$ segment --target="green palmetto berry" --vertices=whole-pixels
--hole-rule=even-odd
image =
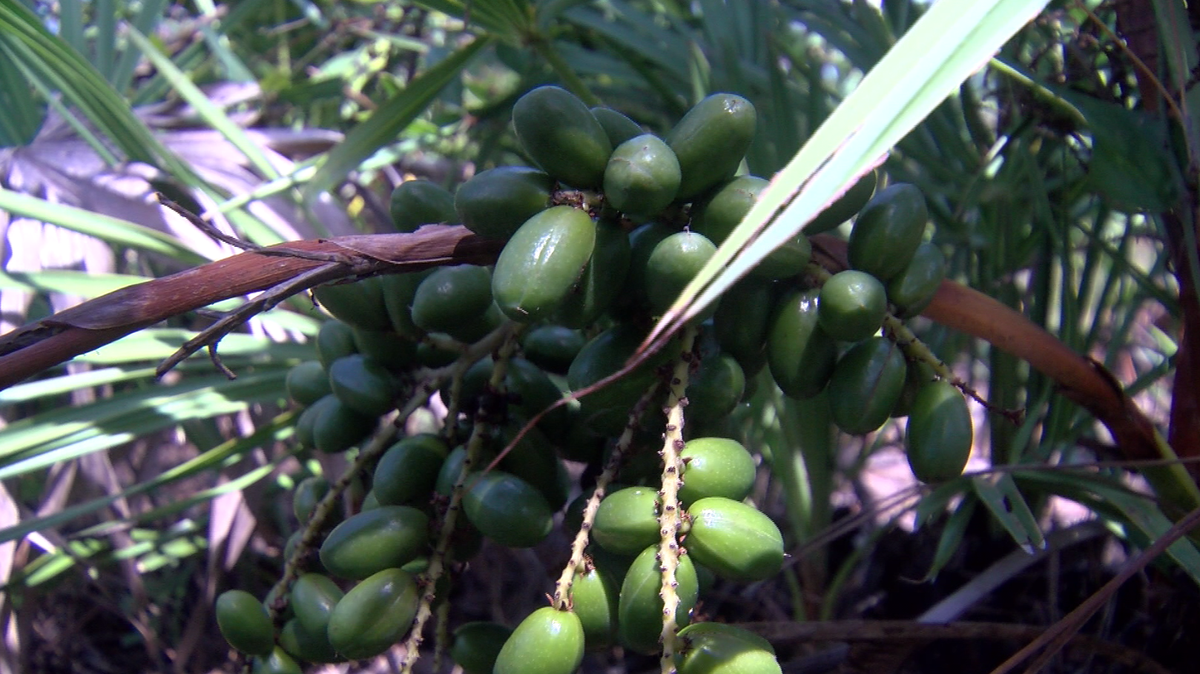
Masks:
[[[716,252],[716,246],[703,235],[685,231],[668,236],[655,246],[647,262],[645,273],[645,292],[652,310],[660,314],[666,311],[674,302],[685,287]],[[715,311],[714,305],[708,315]]]
[[[675,153],[679,162],[682,176],[677,198],[682,201],[689,200],[715,185],[733,176],[754,137],[757,119],[754,106],[743,97],[726,93],[717,93],[707,97],[691,108],[664,139]]]
[[[681,452],[681,457],[684,461],[683,484],[679,491],[679,499],[686,506],[702,498],[717,496],[739,501],[748,496],[755,480],[756,468],[753,457],[738,441],[726,438],[707,437],[690,439]]]
[[[902,318],[908,318],[920,314],[932,301],[946,274],[946,259],[940,249],[931,243],[923,242],[918,247],[908,265],[887,283],[887,293],[889,302],[896,306],[897,315]]]
[[[290,603],[296,619],[308,634],[324,634],[334,607],[344,597],[344,592],[327,576],[317,573],[307,573],[300,576],[292,586]]]
[[[596,224],[585,211],[569,206],[556,206],[539,213],[523,224],[508,241],[497,260],[491,283],[492,294],[498,307],[509,319],[523,323],[532,323],[548,316],[569,299],[592,256],[596,241]]]
[[[633,555],[640,552],[659,538],[658,512],[659,500],[656,490],[648,487],[630,487],[609,493],[601,502],[597,511],[592,533],[596,543],[613,553]]]
[[[441,186],[428,180],[411,180],[402,183],[393,190],[390,200],[390,213],[397,230],[401,232],[412,232],[424,224],[447,223],[457,220],[453,194]]]
[[[605,568],[593,565],[590,569],[576,576],[571,588],[571,604],[584,629],[586,649],[592,650],[610,646],[615,643],[618,617],[620,582]]]
[[[604,107],[592,107],[591,111],[593,115],[600,124],[614,147],[630,139],[643,134],[645,130],[633,120],[618,111]]]
[[[523,95],[514,105],[512,117],[514,130],[520,143],[533,161],[550,175],[572,187],[581,188],[599,187],[602,183],[606,164],[613,147],[604,129],[584,103],[580,99],[564,89],[554,86],[541,86]]]
[[[412,311],[413,323],[426,332],[445,333],[464,341],[472,341],[485,334],[488,328],[480,323],[486,321],[493,304],[491,272],[487,268],[471,265],[460,265],[440,268],[421,281],[413,298]]]
[[[672,202],[678,190],[680,182],[680,167],[674,153],[666,143],[652,134],[643,134],[625,141],[614,150],[607,163],[604,175],[604,194],[609,204],[631,217],[642,219],[653,217]]]
[[[818,317],[821,326],[827,334],[840,341],[857,341],[871,336],[878,331],[887,312],[887,298],[885,289],[881,282],[870,274],[855,270],[847,270],[834,275],[825,282],[820,291]]]
[[[822,329],[818,321],[817,291],[795,291],[780,302],[772,318],[767,340],[767,361],[773,378],[786,395],[799,399],[815,396],[825,388],[836,363],[837,349],[835,340]]]
[[[497,656],[493,674],[572,674],[579,667],[584,653],[585,637],[579,618],[572,612],[558,610],[552,607],[544,607],[535,611],[524,619],[512,633]]]
[[[550,206],[551,193],[554,187],[554,179],[542,171],[527,167],[505,166],[481,172],[462,184],[455,195],[455,206],[463,225],[480,236],[506,240],[529,218]]]
[[[463,500],[464,512],[468,520],[486,536],[505,546],[517,548],[532,547],[545,539],[552,527],[553,510],[539,491],[528,483],[512,475],[496,470],[469,478],[469,488]]]
[[[675,659],[679,674],[781,674],[782,670],[772,646],[762,637],[734,625],[709,622],[691,624],[679,632],[679,637],[683,644]]]
[[[909,184],[899,183],[890,186],[876,194],[863,208],[855,222],[849,238],[847,254],[851,267],[868,273],[885,282],[901,272],[908,264],[922,240],[928,217],[928,212],[924,196],[918,188]]]
[[[316,339],[316,345],[319,361],[326,370],[337,359],[357,353],[357,346],[355,342],[353,327],[339,320],[330,320],[323,323],[318,331]]]
[[[831,416],[836,425],[847,434],[863,434],[875,431],[887,421],[895,407],[903,390],[908,366],[898,345],[883,337],[872,337],[855,345],[839,359],[828,386]]]
[[[826,232],[839,226],[854,217],[867,203],[873,195],[877,185],[878,177],[876,170],[872,170],[857,181],[840,197],[826,208],[804,227],[804,234],[811,235]]]
[[[289,370],[285,384],[289,397],[301,405],[310,405],[326,395],[332,392],[327,373],[321,363],[315,360],[301,362]]]
[[[378,416],[393,408],[399,389],[399,383],[387,368],[378,362],[361,354],[353,354],[336,360],[329,366],[329,380],[334,395],[346,406],[361,414],[368,416]]]
[[[416,613],[420,591],[413,576],[397,568],[386,568],[361,581],[338,602],[331,613],[327,629],[329,641],[337,653],[348,659],[363,659],[378,655],[397,643],[408,632]]]
[[[330,484],[327,479],[321,476],[311,476],[301,481],[294,490],[293,497],[293,512],[296,518],[302,525],[309,520],[317,504],[329,492]]]
[[[629,566],[621,587],[618,605],[618,635],[621,645],[636,652],[646,654],[657,652],[661,647],[659,640],[662,631],[664,603],[660,595],[662,583],[662,571],[658,556],[658,545],[647,547]],[[699,584],[691,554],[680,556],[676,576],[676,593],[680,600],[674,617],[678,625],[686,625],[698,599]]]
[[[465,674],[492,674],[497,657],[514,630],[496,622],[478,621],[464,624],[454,631],[450,654],[453,661],[460,666]]]
[[[764,580],[778,573],[782,566],[784,555],[782,535],[778,528],[768,517],[751,506],[723,497],[709,497],[695,501],[686,509],[692,521],[685,545],[696,563],[704,565],[723,578],[743,582]]]
[[[241,590],[229,590],[218,596],[215,607],[215,614],[219,629],[226,640],[232,647],[248,655],[269,656],[274,648],[274,629],[267,610],[259,600],[249,593]]]
[[[392,446],[381,456],[374,473],[373,491],[380,505],[403,505],[428,499],[433,492],[438,474],[449,452],[445,442],[434,434],[420,434],[405,438]]]
[[[388,568],[398,568],[426,551],[429,545],[429,519],[425,513],[415,508],[406,506],[382,506],[372,510],[358,513],[342,522],[329,533],[320,549],[320,559],[331,574],[348,579],[361,579]]]
[[[965,399],[958,389],[943,379],[928,384],[917,394],[909,414],[906,439],[908,461],[917,479],[927,483],[935,483],[951,479],[962,474],[969,457],[973,439],[972,421]]]
[[[369,277],[357,281],[337,283],[315,287],[312,292],[317,301],[336,318],[355,327],[371,330],[387,330],[392,328],[383,297],[383,287],[379,277]]]

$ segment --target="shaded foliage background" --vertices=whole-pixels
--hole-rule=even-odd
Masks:
[[[211,216],[215,227],[257,244],[391,229],[386,200],[392,186],[415,175],[452,186],[481,169],[526,161],[509,130],[511,106],[530,87],[553,81],[593,96],[660,133],[707,92],[732,91],[748,97],[759,110],[759,132],[746,162],[756,176],[777,173],[926,8],[919,2],[773,2],[331,2],[244,0],[224,4],[61,0],[54,4],[0,0],[0,246],[0,332],[124,286],[234,253],[147,199],[154,189]],[[287,443],[292,419],[281,385],[289,367],[307,357],[322,314],[298,297],[222,341],[222,355],[239,379],[226,381],[205,359],[187,362],[158,382],[153,367],[213,318],[192,311],[0,392],[0,575],[7,670],[27,671],[202,671],[231,666],[207,611],[216,592],[231,586],[265,590],[279,570],[282,542],[293,529],[286,491],[307,474],[337,472],[342,459],[300,453]],[[916,183],[928,197],[936,241],[951,259],[953,278],[1001,301],[1108,368],[1169,441],[1160,458],[1200,457],[1194,353],[1196,255],[1190,74],[1199,57],[1182,4],[1161,2],[1054,3],[894,148],[883,167],[892,179]],[[834,435],[821,402],[788,401],[767,381],[738,417],[748,444],[771,454],[756,500],[787,526],[797,562],[770,587],[724,591],[711,607],[743,620],[917,617],[941,607],[940,617],[1050,622],[1095,590],[1118,561],[1164,533],[1178,514],[1197,506],[1193,481],[1111,462],[1130,458],[1079,405],[1056,393],[1055,382],[993,345],[923,320],[921,337],[995,406],[1025,410],[1020,425],[978,412],[974,469],[1008,465],[1008,480],[965,479],[925,493],[905,473],[896,423],[865,439]],[[1113,594],[1106,619],[1092,634],[1150,652],[1168,665],[1186,662],[1200,570],[1200,551],[1186,538],[1123,598]],[[463,617],[516,618],[540,599],[540,571],[559,563],[548,543],[537,558],[484,557],[478,584],[461,587]],[[1075,523],[1085,512],[1102,523],[1030,557],[1045,531]],[[1001,601],[968,581],[979,577],[1022,589]],[[1169,28],[1147,43],[1132,17],[1146,16]],[[946,662],[928,654],[908,665],[934,672]],[[966,668],[985,672],[996,663],[981,655]],[[1146,475],[1165,502],[1143,497]]]

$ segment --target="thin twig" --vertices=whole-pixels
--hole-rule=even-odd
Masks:
[[[234,236],[223,233],[210,222],[195,214],[180,204],[170,199],[160,192],[155,192],[152,198],[182,217],[195,227],[212,239],[225,243],[242,250],[260,252],[262,247]]]
[[[160,377],[184,360],[202,348],[208,347],[214,363],[230,380],[237,377],[220,362],[216,354],[216,346],[222,338],[255,316],[271,309],[291,296],[327,281],[341,278],[344,273],[337,264],[330,263],[304,272],[289,281],[265,291],[201,332],[196,336],[186,342],[156,368],[156,376]]]
[[[553,605],[557,610],[565,611],[571,608],[571,588],[575,577],[584,562],[584,553],[590,538],[590,532],[595,520],[599,505],[616,475],[633,440],[637,426],[642,416],[659,389],[659,385],[656,381],[643,395],[634,406],[627,419],[626,424],[602,472],[598,477],[592,493],[585,507],[579,531],[573,540],[569,560],[555,586]]]
[[[490,431],[491,426],[485,413],[479,411],[475,418],[472,433],[467,442],[465,459],[454,484],[448,506],[439,524],[438,539],[427,569],[421,580],[423,591],[413,623],[405,643],[405,653],[401,668],[401,674],[410,674],[419,657],[419,647],[423,640],[422,632],[426,623],[432,615],[432,605],[436,597],[436,586],[448,562],[451,552],[450,543],[456,529],[457,517],[461,511],[466,482],[482,450],[485,438]],[[503,342],[499,347],[489,383],[493,390],[504,392],[508,363],[516,349],[520,326],[510,323],[506,323],[491,334],[503,336]]]
[[[680,604],[676,574],[681,553],[679,538],[682,516],[678,493],[682,483],[683,463],[680,454],[685,445],[683,439],[684,409],[687,405],[685,393],[694,356],[693,349],[697,333],[696,327],[688,326],[682,332],[681,352],[674,365],[670,380],[666,411],[667,416],[662,453],[663,463],[660,492],[661,508],[658,520],[660,529],[659,560],[661,571],[661,596],[663,600],[662,629],[660,637],[662,648],[660,666],[662,674],[675,674],[676,670],[674,659],[678,646],[676,613]]]

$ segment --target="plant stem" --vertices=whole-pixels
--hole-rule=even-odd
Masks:
[[[632,443],[634,433],[642,415],[659,388],[657,382],[643,394],[630,413],[625,427],[617,442],[611,455],[601,474],[597,479],[595,488],[585,507],[581,526],[573,541],[569,560],[556,583],[553,604],[556,609],[562,611],[569,610],[571,605],[570,591],[575,575],[583,565],[584,552],[589,541],[589,536],[600,502],[603,498],[609,485],[614,479],[627,451]]]
[[[454,484],[449,503],[440,523],[437,543],[422,581],[423,592],[414,621],[405,644],[405,656],[400,670],[402,674],[411,674],[413,667],[419,658],[419,647],[423,640],[422,633],[425,624],[432,615],[432,605],[436,597],[436,585],[448,563],[451,540],[453,536],[465,491],[465,485],[474,465],[479,461],[479,455],[491,426],[483,412],[478,412],[475,417],[472,432],[466,446],[466,457]],[[503,334],[505,340],[497,352],[489,384],[494,391],[503,394],[509,360],[516,350],[520,326],[506,324],[495,332]],[[452,425],[455,420],[447,418],[447,424]]]
[[[680,356],[674,364],[667,401],[667,422],[664,435],[662,480],[660,495],[661,499],[659,561],[662,572],[662,584],[660,594],[663,600],[663,616],[661,670],[662,674],[675,674],[674,656],[677,649],[677,627],[676,614],[680,602],[677,592],[676,572],[681,552],[678,540],[681,518],[678,492],[682,482],[681,475],[683,467],[680,453],[684,446],[683,435],[685,396],[693,356],[692,351],[697,331],[695,327],[689,326],[683,330]]]

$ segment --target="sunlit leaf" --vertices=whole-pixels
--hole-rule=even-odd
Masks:
[[[1047,0],[943,0],[933,5],[861,82],[857,89],[831,114],[786,167],[776,175],[738,227],[730,235],[647,338],[647,344],[672,331],[719,298],[722,293],[776,248],[795,235],[828,203],[870,167],[937,106],[1045,5]]]

